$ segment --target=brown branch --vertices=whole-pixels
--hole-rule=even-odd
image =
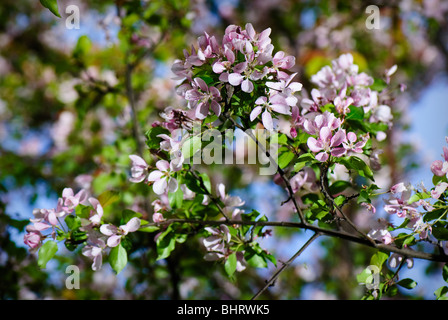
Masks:
[[[315,225],[307,224],[300,222],[272,221],[255,221],[233,220],[224,221],[222,220],[207,220],[185,219],[175,219],[168,219],[164,221],[155,223],[149,223],[141,226],[144,227],[153,226],[162,227],[174,223],[186,223],[213,226],[218,226],[222,224],[231,226],[236,225],[247,225],[263,227],[267,226],[276,227],[282,227],[309,230],[319,234],[337,238],[377,249],[383,251],[396,253],[406,257],[432,261],[439,262],[448,262],[448,255],[442,254],[433,254],[425,252],[416,251],[408,248],[399,248],[393,245],[387,245],[380,242],[375,242],[373,243],[363,237],[357,236],[342,230],[336,230],[323,228]]]
[[[329,189],[328,176],[327,177],[329,165],[325,163],[320,166],[321,173],[320,178],[321,187],[321,191],[327,201],[342,217],[343,221],[349,224],[350,227],[354,230],[362,237],[369,241],[376,248],[376,244],[374,240],[366,235],[365,233],[358,228],[344,212],[335,202],[333,197],[330,193]]]
[[[277,167],[277,171],[281,177],[285,184],[288,191],[289,195],[288,199],[284,202],[282,204],[291,200],[293,204],[301,222],[305,224],[307,223],[304,217],[303,213],[296,200],[289,180],[286,176],[284,171],[280,168],[278,164],[275,160],[262,144],[259,141],[250,130],[248,130],[235,121],[228,113],[224,113],[224,118],[231,121],[233,125],[244,132],[249,135],[249,136],[257,145],[268,158],[271,163]]]
[[[313,241],[317,239],[320,235],[319,233],[315,233],[287,262],[283,263],[282,267],[277,270],[270,279],[266,282],[265,286],[258,291],[252,298],[251,300],[255,300],[256,299],[269,287],[273,285],[282,272],[298,258],[301,254]]]
[[[224,211],[220,204],[218,199],[213,195],[211,194],[205,185],[203,180],[202,177],[198,176],[194,170],[193,171],[190,165],[189,166],[189,171],[194,177],[196,179],[199,181],[201,189],[203,189],[204,193],[208,196],[218,209],[225,219],[226,221],[230,221],[230,220]]]

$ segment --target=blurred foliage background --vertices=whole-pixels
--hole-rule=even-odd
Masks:
[[[106,190],[120,191],[120,201],[107,209],[107,219],[113,220],[118,209],[131,208],[150,219],[154,197],[146,186],[129,183],[129,154],[140,154],[150,163],[151,158],[144,146],[144,133],[165,107],[185,104],[176,96],[170,68],[174,59],[183,57],[182,49],[189,48],[204,31],[220,38],[227,25],[252,23],[257,31],[270,27],[275,50],[282,50],[296,57],[297,80],[304,84],[304,96],[311,90],[310,76],[342,53],[351,52],[361,69],[376,77],[381,77],[387,67],[399,65],[394,82],[406,84],[407,90],[400,94],[392,106],[396,121],[388,137],[382,158],[383,164],[382,185],[387,187],[402,180],[418,163],[415,146],[399,139],[411,125],[406,115],[413,101],[440,75],[448,72],[448,3],[442,0],[365,1],[234,0],[58,1],[61,18],[55,17],[36,0],[2,0],[0,12],[0,299],[248,299],[262,286],[272,270],[246,270],[230,282],[221,265],[203,261],[204,252],[195,237],[180,245],[167,260],[155,261],[153,237],[146,234],[135,236],[130,263],[117,278],[106,263],[100,272],[92,273],[89,260],[79,253],[60,248],[56,259],[44,270],[38,270],[35,255],[29,255],[21,240],[33,208],[53,208],[64,187],[86,188],[95,196]],[[325,239],[311,249],[305,258],[315,262],[298,261],[282,275],[273,288],[263,294],[264,299],[357,299],[364,290],[356,282],[356,272],[368,264],[372,251],[334,239]],[[213,180],[212,185],[223,181],[230,193],[238,193],[249,207],[255,208],[273,220],[290,220],[291,209],[279,205],[286,195],[266,177],[259,177],[255,166],[227,165],[206,168]],[[278,261],[287,259],[300,246],[301,236],[284,230],[275,230],[265,246],[276,250]],[[80,290],[69,290],[65,288],[66,267],[73,263],[81,268]],[[367,30],[365,7],[372,3],[380,8],[380,29]],[[66,7],[73,4],[80,8],[80,29],[68,29]],[[398,297],[418,298],[425,296],[417,290],[398,293]],[[429,264],[425,270],[428,277],[441,266]]]

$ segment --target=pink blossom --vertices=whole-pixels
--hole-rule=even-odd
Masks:
[[[347,141],[346,134],[344,129],[338,130],[333,136],[331,129],[328,127],[324,127],[320,129],[318,140],[313,137],[309,137],[307,141],[307,145],[312,152],[317,153],[316,158],[318,161],[323,162],[327,161],[329,157],[329,154],[336,157],[340,157],[344,155],[347,151],[342,147],[340,147],[341,144]]]
[[[83,202],[87,199],[87,192],[83,189],[82,189],[75,195],[72,189],[70,188],[65,188],[62,193],[62,210],[66,212],[67,213],[72,213],[76,206]]]
[[[178,187],[178,183],[176,179],[170,175],[173,170],[170,169],[170,163],[165,160],[159,160],[156,164],[157,170],[152,171],[147,178],[149,182],[153,182],[153,189],[156,194],[160,195],[168,191],[172,192],[176,191]]]
[[[102,251],[106,248],[106,244],[102,236],[97,232],[90,232],[88,238],[88,244],[83,247],[82,252],[83,255],[92,259],[93,259],[92,270],[97,271],[101,269],[102,265]]]
[[[266,86],[282,95],[284,97],[287,104],[292,107],[297,105],[298,99],[293,95],[302,89],[302,84],[298,82],[292,82],[292,79],[297,75],[295,73],[291,75],[285,80],[281,80],[277,82],[272,82],[270,81],[266,82]]]
[[[270,131],[274,131],[274,126],[272,117],[271,113],[275,112],[287,115],[291,115],[291,109],[286,100],[283,96],[279,94],[275,94],[269,98],[269,102],[267,97],[263,96],[259,97],[255,102],[256,106],[252,111],[250,115],[250,120],[253,121],[258,117],[263,110],[262,117],[262,122],[265,128]]]
[[[165,121],[160,124],[171,132],[177,129],[183,128],[187,129],[191,129],[191,124],[192,120],[189,113],[181,109],[175,109],[171,107],[166,107],[164,111],[159,114]]]
[[[447,175],[448,171],[448,149],[445,145],[443,148],[443,155],[444,161],[438,160],[436,160],[432,163],[431,168],[432,173],[437,176],[442,176]]]
[[[205,230],[209,232],[211,235],[203,240],[203,244],[208,252],[205,256],[205,260],[210,261],[216,260],[224,257],[226,250],[226,245],[231,241],[231,235],[229,230],[226,225],[222,224],[217,228],[206,227]]]
[[[318,111],[320,106],[323,106],[329,102],[329,101],[318,89],[314,88],[311,91],[311,97],[312,99],[307,98],[303,98],[301,102],[301,106],[304,110],[306,112],[314,112]]]
[[[442,182],[441,181],[432,191],[431,189],[431,194],[432,198],[437,199],[443,194],[448,187],[448,183]]]
[[[111,224],[103,224],[100,228],[100,232],[105,235],[109,237],[107,240],[107,246],[111,247],[115,247],[119,245],[122,237],[127,235],[130,232],[134,232],[138,230],[141,224],[141,220],[135,217],[128,221],[125,225],[121,225],[118,229],[117,227]]]
[[[347,141],[343,143],[343,146],[347,153],[352,153],[350,152],[357,153],[363,153],[363,149],[362,149],[366,144],[369,138],[369,134],[367,133],[368,134],[362,136],[360,141],[357,142],[358,138],[354,132],[351,132],[347,133]]]
[[[303,188],[309,191],[314,192],[318,190],[318,187],[316,181],[316,176],[314,170],[310,167],[305,167],[290,179],[291,188],[294,193]]]
[[[207,117],[209,113],[210,107],[214,113],[219,116],[221,113],[221,106],[218,102],[221,100],[221,96],[220,92],[216,87],[212,86],[208,86],[203,79],[198,77],[193,80],[192,84],[193,88],[185,92],[185,98],[189,103],[189,107],[196,110],[195,114],[197,119],[203,119]]]
[[[387,229],[388,228],[388,224],[386,220],[384,219],[378,219],[376,225],[372,230],[368,232],[367,236],[374,240],[380,241],[386,245],[392,243],[393,241],[392,235],[390,233]]]
[[[218,195],[221,200],[224,204],[225,207],[230,207],[230,208],[234,207],[238,207],[244,205],[245,202],[239,197],[237,196],[233,196],[226,194],[225,189],[225,185],[221,183],[220,182],[217,186],[218,191]]]
[[[403,191],[400,198],[394,197],[388,200],[388,204],[384,206],[385,211],[390,214],[395,214],[401,218],[407,218],[412,219],[418,214],[417,207],[420,205],[416,202],[409,204],[408,201],[411,194],[411,190]]]
[[[306,115],[302,126],[304,131],[312,135],[318,135],[323,127],[327,127],[332,130],[334,130],[340,127],[342,123],[340,119],[336,117],[333,113],[327,111],[322,114],[318,113],[313,113]]]
[[[93,208],[94,209],[90,211],[90,215],[89,219],[90,223],[90,226],[98,226],[101,224],[101,220],[103,215],[103,208],[100,203],[98,199],[92,197],[88,199]]]
[[[376,213],[376,210],[375,205],[374,207],[371,203],[363,202],[361,203],[360,204],[360,205],[366,208],[366,209],[374,214]]]
[[[421,217],[420,217],[414,221],[413,227],[413,231],[419,234],[420,239],[426,239],[428,236],[432,231],[432,228],[430,223],[424,222],[422,215]]]
[[[401,183],[396,184],[390,188],[390,192],[393,194],[400,193],[406,191],[408,191],[408,189],[403,182],[399,182]]]
[[[23,240],[25,245],[29,246],[32,252],[36,251],[41,245],[41,242],[43,237],[40,231],[34,230],[29,230],[27,227],[27,232],[24,236]]]
[[[403,256],[393,252],[388,261],[389,265],[391,268],[395,268],[399,266],[401,263],[404,257]],[[405,262],[406,262],[408,268],[410,269],[413,267],[414,263],[413,258],[406,258]]]
[[[148,172],[148,167],[149,167],[145,160],[139,156],[135,155],[130,155],[129,158],[130,158],[132,162],[131,167],[131,178],[129,179],[131,182],[138,183],[143,181],[146,179]]]

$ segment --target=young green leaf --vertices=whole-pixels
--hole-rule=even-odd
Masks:
[[[236,254],[235,252],[228,256],[228,257],[224,265],[225,270],[228,276],[231,277],[232,277],[236,270],[237,261]]]
[[[58,249],[57,243],[54,241],[50,240],[45,242],[39,250],[38,255],[38,260],[37,262],[39,267],[43,269],[46,268],[46,263],[47,265],[48,261],[52,259],[56,253]]]
[[[411,279],[407,278],[405,279],[403,279],[398,282],[397,281],[397,285],[402,286],[404,288],[408,289],[412,289],[416,287],[417,286],[417,282]]]
[[[442,276],[444,280],[444,281],[448,283],[448,263],[444,265],[442,271]]]
[[[278,166],[282,169],[283,169],[288,166],[290,162],[294,159],[294,153],[290,151],[286,151],[279,156],[278,161]]]
[[[127,257],[127,252],[124,248],[121,243],[117,246],[112,248],[109,255],[109,263],[114,271],[118,274],[123,270],[126,265],[128,260]]]
[[[99,195],[98,200],[103,208],[108,207],[106,206],[110,205],[115,202],[119,199],[119,192],[115,191],[106,191]]]
[[[383,252],[379,251],[378,252],[374,254],[371,258],[370,264],[373,265],[377,266],[380,270],[381,269],[385,261],[388,259],[389,255]]]
[[[72,215],[68,215],[64,220],[67,226],[70,230],[74,230],[81,226],[81,221],[80,217]]]
[[[56,16],[60,18],[61,18],[61,14],[60,16],[58,8],[57,0],[40,0],[40,2],[44,7],[48,9]]]

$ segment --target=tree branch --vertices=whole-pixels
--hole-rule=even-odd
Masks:
[[[305,224],[301,222],[269,221],[254,221],[232,220],[225,221],[221,220],[207,220],[185,219],[172,218],[161,222],[144,224],[141,228],[152,226],[162,227],[174,223],[186,223],[213,226],[217,226],[224,224],[229,226],[238,225],[264,226],[294,228],[313,231],[322,235],[339,238],[383,251],[396,253],[406,257],[432,261],[439,262],[448,262],[448,255],[442,254],[433,254],[425,252],[421,252],[406,248],[399,248],[393,245],[387,245],[380,242],[375,242],[375,244],[366,239],[341,230],[326,229],[315,225]]]
[[[282,267],[275,272],[271,278],[267,281],[265,286],[258,291],[252,298],[251,300],[254,300],[258,298],[266,289],[274,284],[276,280],[285,269],[290,265],[291,265],[294,260],[299,257],[304,250],[315,240],[320,236],[320,233],[316,233],[294,254],[287,262],[283,263]]]
[[[231,121],[233,125],[244,132],[249,135],[249,136],[265,154],[269,159],[270,162],[277,167],[277,171],[286,185],[289,194],[289,198],[284,203],[290,200],[292,201],[300,220],[304,224],[306,224],[306,221],[304,217],[303,213],[301,209],[298,205],[296,200],[289,180],[286,176],[284,171],[279,166],[277,162],[272,157],[266,149],[259,141],[250,130],[248,130],[239,124],[227,113],[224,113],[224,118]]]

